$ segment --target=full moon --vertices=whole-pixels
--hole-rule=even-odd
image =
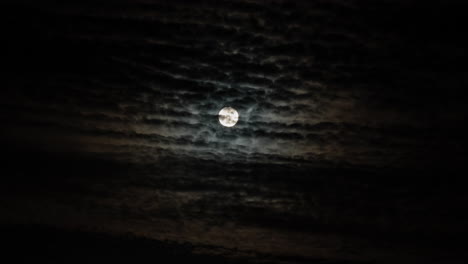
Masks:
[[[219,121],[221,124],[222,125],[226,127],[233,127],[238,121],[239,115],[237,111],[234,108],[230,107],[225,107],[221,109],[218,115],[219,117]]]

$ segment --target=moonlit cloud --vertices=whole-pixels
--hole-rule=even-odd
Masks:
[[[467,84],[465,41],[460,36],[462,15],[453,10],[465,10],[456,4],[442,3],[422,7],[414,1],[389,0],[384,3],[349,0],[299,1],[215,0],[197,1],[123,0],[108,5],[106,1],[49,5],[45,3],[9,4],[5,17],[13,29],[5,33],[8,48],[1,60],[6,64],[0,99],[0,138],[8,157],[6,164],[10,171],[5,178],[17,189],[5,187],[10,208],[21,208],[5,216],[38,220],[48,223],[102,228],[195,245],[213,245],[248,252],[311,257],[312,261],[333,258],[355,261],[355,251],[372,261],[383,252],[392,257],[392,250],[361,250],[376,247],[372,241],[361,245],[361,237],[384,233],[410,233],[417,237],[439,229],[438,222],[449,221],[445,230],[449,235],[463,229],[466,218],[447,217],[448,206],[456,207],[452,200],[460,200],[442,180],[466,159],[466,129],[462,125],[468,116],[463,111],[467,98],[461,95]],[[220,126],[217,114],[226,105],[239,111],[240,120],[230,129]],[[443,19],[440,15],[456,13]]]
[[[352,19],[348,16],[337,17],[335,25],[330,25],[321,18],[337,6],[351,14],[358,4],[338,2],[331,6],[302,2],[290,5],[280,4],[267,7],[260,2],[247,4],[232,2],[230,9],[217,5],[202,5],[194,12],[190,5],[159,3],[149,4],[150,9],[143,11],[137,6],[128,6],[123,10],[116,8],[104,13],[94,10],[56,8],[49,11],[56,17],[68,16],[62,24],[50,24],[47,20],[39,21],[38,27],[49,30],[52,37],[61,38],[59,34],[68,24],[73,29],[68,36],[78,42],[84,53],[78,66],[65,66],[62,74],[48,81],[47,86],[55,91],[53,97],[45,98],[31,89],[25,90],[17,100],[21,100],[24,114],[13,122],[30,125],[31,119],[50,129],[64,129],[71,133],[81,135],[85,149],[99,149],[101,144],[133,148],[132,152],[138,152],[141,146],[180,153],[206,153],[215,160],[244,160],[247,155],[257,156],[275,154],[293,163],[299,160],[313,162],[317,154],[332,162],[378,166],[396,159],[404,152],[411,151],[411,146],[390,147],[388,142],[409,140],[380,132],[388,128],[404,126],[409,130],[424,126],[420,113],[416,111],[405,114],[398,109],[385,109],[384,104],[393,94],[385,92],[378,96],[369,82],[376,76],[360,77],[367,69],[377,69],[384,64],[386,69],[397,61],[377,61],[368,56],[350,57],[351,54],[371,54],[385,48],[392,36],[381,33],[379,41],[372,40],[377,32],[357,30],[369,26],[362,21]],[[223,131],[216,119],[217,112],[225,105],[231,105],[240,111],[241,119],[233,131]],[[423,146],[424,142],[416,135],[410,139],[414,144]],[[63,47],[71,53],[62,55],[72,60],[74,46]],[[276,23],[278,16],[286,18],[287,23]],[[383,155],[377,159],[374,154],[378,149]],[[107,138],[102,140],[87,140],[91,137]],[[86,58],[98,61],[87,65]],[[385,83],[380,83],[380,90],[387,88]],[[45,99],[48,103],[47,109],[42,106]],[[9,102],[16,108],[20,104]],[[97,53],[99,57],[87,57]]]

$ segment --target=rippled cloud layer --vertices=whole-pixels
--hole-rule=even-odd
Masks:
[[[325,162],[370,166],[394,166],[415,165],[424,148],[445,148],[438,138],[440,134],[427,132],[439,129],[433,119],[450,127],[461,118],[447,101],[454,99],[447,95],[438,96],[439,83],[429,76],[419,77],[427,72],[423,67],[414,67],[402,72],[402,67],[410,67],[418,59],[411,53],[416,50],[407,46],[403,53],[399,50],[412,37],[396,38],[391,31],[381,30],[389,23],[395,23],[389,14],[377,18],[372,4],[365,5],[357,1],[299,1],[295,2],[277,1],[267,4],[262,1],[206,1],[195,6],[189,3],[159,1],[151,2],[118,3],[111,8],[97,5],[69,5],[31,8],[28,19],[36,21],[32,28],[25,22],[24,30],[33,34],[34,44],[24,41],[25,54],[10,55],[19,63],[27,57],[28,65],[17,65],[28,78],[22,78],[21,74],[10,83],[17,89],[10,96],[2,98],[2,107],[21,114],[6,116],[6,123],[16,136],[30,137],[27,131],[34,128],[34,137],[44,135],[44,143],[67,149],[73,145],[78,152],[101,152],[148,162],[156,161],[161,156],[188,155],[204,159],[253,162],[257,161],[315,163]],[[239,110],[240,120],[234,128],[221,127],[217,121],[218,111],[225,106],[231,106]],[[436,69],[445,62],[441,58],[429,58]],[[449,40],[439,39],[435,45],[444,50]],[[411,4],[400,3],[400,7],[410,10]],[[456,90],[460,84],[450,82],[451,89]],[[453,51],[452,58],[460,55]]]

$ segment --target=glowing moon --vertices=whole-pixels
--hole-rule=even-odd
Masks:
[[[238,113],[234,108],[230,107],[225,107],[221,109],[218,115],[219,117],[219,121],[221,124],[222,125],[226,127],[233,127],[237,122],[239,118],[239,114]]]

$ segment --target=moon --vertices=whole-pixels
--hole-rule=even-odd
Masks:
[[[222,125],[226,127],[232,127],[238,122],[239,116],[238,112],[233,108],[231,107],[225,107],[221,109],[218,115],[219,117],[219,121],[221,124]]]

